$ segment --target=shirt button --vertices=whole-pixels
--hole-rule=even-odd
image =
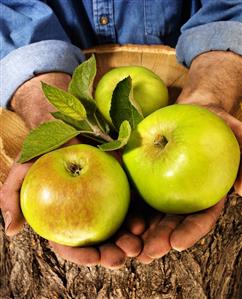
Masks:
[[[107,25],[109,22],[109,20],[107,16],[101,16],[99,21],[101,25]]]

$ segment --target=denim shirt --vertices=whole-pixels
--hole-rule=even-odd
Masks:
[[[39,73],[59,71],[71,74],[76,66],[84,59],[81,49],[107,43],[124,44],[130,43],[137,44],[165,44],[176,48],[178,61],[189,67],[194,57],[204,52],[212,50],[229,50],[242,55],[242,0],[236,0],[120,0],[8,0],[0,0],[0,92],[1,106],[5,106],[8,101],[19,86],[24,82]]]

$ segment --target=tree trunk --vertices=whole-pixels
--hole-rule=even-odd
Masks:
[[[18,299],[29,298],[47,299],[62,298],[68,299],[95,298],[156,298],[203,299],[207,298],[216,299],[239,299],[239,290],[241,286],[242,258],[241,252],[242,236],[242,228],[241,215],[242,205],[241,198],[231,195],[227,203],[224,213],[220,218],[214,230],[196,245],[190,249],[180,253],[172,251],[166,256],[147,265],[143,265],[130,258],[122,269],[113,271],[98,266],[94,267],[85,267],[66,262],[55,255],[48,246],[47,242],[33,233],[31,229],[26,227],[23,232],[9,240],[4,234],[2,217],[0,234],[1,244],[0,252],[1,256],[0,262],[1,278],[0,299],[14,298]]]
[[[181,252],[172,251],[164,257],[153,262],[149,265],[144,265],[133,259],[128,260],[123,268],[119,270],[108,270],[99,266],[91,267],[78,266],[72,263],[65,261],[56,255],[49,247],[47,241],[39,237],[26,225],[23,231],[11,239],[4,234],[4,228],[2,216],[0,214],[0,299],[8,299],[12,298],[21,299],[53,299],[110,298],[119,299],[123,298],[186,299],[235,299],[242,298],[242,285],[241,281],[242,275],[242,198],[234,194],[230,194],[223,213],[219,219],[214,229],[191,249]],[[27,132],[21,120],[12,112],[1,110],[0,120],[1,132],[0,146],[1,150],[0,158],[1,170],[0,180],[3,182]],[[175,56],[169,52],[162,55],[166,55],[170,71],[167,77],[170,81],[170,92],[176,98],[186,74],[183,67],[175,65]],[[147,53],[136,59],[150,68],[150,59],[145,59]],[[170,74],[175,69],[180,68],[176,78],[172,78]],[[156,59],[153,53],[152,58],[153,63]],[[117,51],[119,56],[121,51]]]

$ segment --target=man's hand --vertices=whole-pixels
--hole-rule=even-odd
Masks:
[[[39,75],[26,82],[18,88],[13,97],[11,101],[11,106],[16,113],[24,120],[28,128],[32,129],[36,127],[40,124],[47,121],[48,121],[54,118],[49,113],[55,111],[55,108],[46,100],[43,92],[41,88],[41,81],[60,88],[66,90],[71,79],[70,75],[63,73],[55,72],[57,73],[48,73]]]
[[[238,107],[242,94],[242,57],[233,53],[216,51],[203,54],[194,59],[188,74],[188,80],[177,102],[181,104],[194,104],[202,106],[212,111],[224,119],[233,131],[242,149],[242,123],[230,114]],[[157,212],[150,216],[150,220],[147,222],[148,227],[142,236],[144,247],[137,259],[144,263],[150,263],[156,258],[164,256],[172,248],[178,251],[184,250],[192,246],[212,229],[221,213],[224,207],[225,197],[214,206],[206,210],[186,216],[176,215],[164,215]],[[242,170],[240,170],[235,186],[235,191],[242,196]]]
[[[127,257],[132,257],[136,256],[140,253],[142,246],[141,240],[137,235],[143,232],[144,228],[144,224],[142,220],[137,223],[134,216],[129,224],[130,232],[125,227],[120,231],[110,240],[97,247],[73,247],[65,246],[50,242],[51,247],[62,257],[67,260],[83,265],[95,265],[99,264],[110,269],[121,267],[124,263]],[[69,75],[61,73],[51,73],[40,75],[30,80],[21,86],[15,94],[12,101],[12,106],[17,113],[23,118],[28,127],[32,129],[41,123],[52,118],[49,112],[55,109],[46,101],[41,88],[40,82],[42,81],[56,86],[63,89],[67,89],[68,84],[71,78]],[[9,174],[0,191],[0,206],[4,218],[6,235],[13,236],[21,230],[25,221],[20,208],[19,195],[22,183],[29,168],[32,164],[31,162],[22,164],[15,162],[11,169]],[[76,140],[71,141],[76,143]]]
[[[60,245],[53,242],[49,242],[55,252],[65,259],[79,264],[88,266],[100,264],[105,267],[113,269],[121,267],[125,263],[126,257],[133,257],[138,255],[141,250],[142,244],[140,239],[136,235],[143,232],[144,226],[141,222],[137,226],[133,220],[129,226],[134,233],[131,233],[124,229],[117,234],[113,239],[97,247],[72,247]],[[25,221],[20,208],[19,195],[22,183],[27,172],[32,163],[32,162],[21,164],[15,162],[9,174],[0,191],[0,205],[5,223],[5,231],[8,236],[13,236],[21,230]],[[76,143],[74,139],[71,144]]]
[[[144,247],[141,253],[137,259],[144,263],[150,263],[156,258],[162,257],[169,252],[172,248],[178,251],[181,251],[189,248],[192,246],[209,232],[213,228],[223,209],[226,198],[223,198],[214,206],[203,211],[186,216],[176,215],[164,215],[157,212],[155,216],[153,214],[150,220],[149,226],[142,236]],[[210,110],[217,114],[226,121],[233,131],[242,149],[242,123],[222,109],[214,106],[205,106]],[[241,196],[242,196],[242,173],[240,168],[240,172],[235,183],[235,192]]]
[[[218,51],[214,51],[202,54],[196,58],[194,60],[189,71],[187,83],[183,89],[177,101],[179,104],[194,104],[202,106],[215,113],[223,119],[230,127],[234,133],[240,145],[240,149],[242,150],[242,123],[232,115],[240,108],[238,107],[242,105],[242,56],[230,52]],[[238,176],[234,186],[237,194],[242,195],[242,168],[241,166]]]
[[[147,263],[168,253],[171,248],[181,251],[191,246],[210,231],[216,222],[223,208],[225,199],[222,199],[217,205],[201,212],[186,216],[174,215],[164,215],[158,212],[153,211],[144,219],[144,214],[134,215],[130,215],[126,228],[117,234],[115,238],[109,243],[105,243],[98,247],[75,248],[51,243],[52,248],[63,257],[78,264],[89,265],[99,264],[109,268],[115,268],[119,267],[124,263],[126,256],[136,256],[140,253],[138,258],[142,263]],[[234,110],[239,101],[239,98],[242,93],[242,58],[236,54],[218,51],[218,52],[205,53],[197,57],[192,64],[189,74],[188,82],[178,100],[179,103],[191,103],[204,106],[219,114],[231,127],[241,145],[242,144],[241,135],[242,130],[241,123],[228,113]],[[10,206],[14,216],[10,218],[12,221],[7,230],[11,234],[15,234],[24,222],[20,212],[18,194],[26,169],[18,169],[16,164],[12,170],[5,184],[12,187],[3,187],[0,200],[3,209],[6,213]],[[237,191],[240,195],[242,193],[241,172],[236,184]],[[15,179],[17,174],[19,179],[17,184],[12,186],[11,177]],[[29,126],[41,123],[33,119]],[[141,245],[140,234],[143,241],[144,247],[141,253]],[[20,109],[19,114],[23,116],[26,115]],[[16,176],[13,171],[17,171]],[[14,103],[16,111],[18,111]]]

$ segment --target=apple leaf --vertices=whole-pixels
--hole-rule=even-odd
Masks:
[[[93,117],[89,116],[89,118],[85,120],[81,121],[78,121],[59,112],[52,112],[51,114],[57,119],[64,121],[65,123],[70,125],[76,129],[80,131],[80,135],[96,141],[97,142],[101,143],[105,140],[109,139],[108,136],[108,132],[102,130],[105,130],[100,127],[100,126],[97,120],[93,115]]]
[[[53,150],[59,147],[80,133],[81,132],[59,120],[53,120],[55,121],[50,121],[42,124],[37,128],[31,131],[27,136],[24,141],[22,150],[20,158],[18,161],[19,163],[23,163],[28,161],[38,156]]]
[[[42,88],[45,95],[50,103],[62,113],[77,120],[82,120],[86,118],[86,111],[84,107],[80,101],[73,95],[65,91],[53,86],[47,84],[43,82],[42,83]]]
[[[95,57],[93,54],[89,59],[85,61],[76,68],[73,73],[71,82],[70,83],[68,88],[68,92],[69,92],[76,97],[82,102],[86,109],[88,114],[90,113],[92,114],[96,109],[96,104],[94,100],[92,95],[93,89],[93,85],[94,79],[96,75],[96,62]]]
[[[86,120],[77,120],[60,112],[52,112],[51,114],[57,119],[64,121],[65,123],[70,125],[76,129],[82,131],[92,131],[92,129],[90,125]]]
[[[125,120],[127,120],[130,124],[132,129],[134,129],[137,125],[143,118],[142,114],[140,113],[136,107],[132,103],[131,95],[132,81],[131,77],[129,76],[118,83],[113,93],[112,98],[110,111],[110,115],[112,120],[112,122],[116,129],[120,127],[121,123]]]
[[[130,137],[131,133],[131,128],[130,123],[126,120],[124,120],[121,124],[119,130],[119,132],[118,139],[107,143],[101,144],[103,145],[98,145],[99,149],[100,149],[103,151],[111,151],[119,149],[126,145]]]

